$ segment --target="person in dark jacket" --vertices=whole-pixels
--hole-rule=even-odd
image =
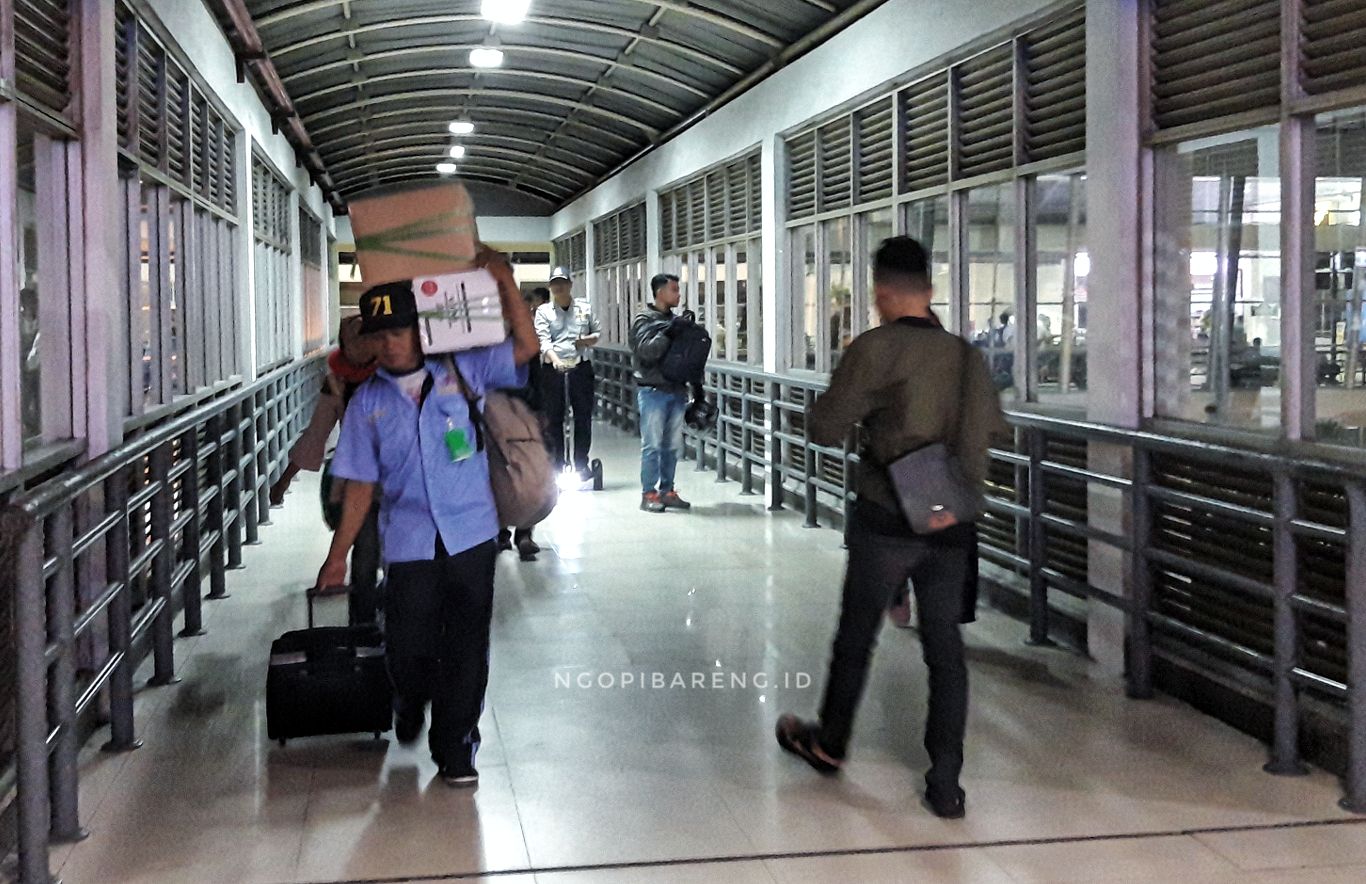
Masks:
[[[813,443],[838,446],[858,423],[863,425],[865,443],[847,541],[849,551],[840,615],[819,721],[810,723],[788,713],[777,721],[777,742],[822,773],[837,774],[843,764],[876,637],[889,601],[910,579],[914,586],[922,651],[929,673],[929,704],[924,742],[931,760],[924,801],[934,815],[957,819],[965,814],[965,796],[959,782],[967,715],[968,679],[960,623],[964,616],[964,586],[974,551],[972,522],[962,522],[929,534],[915,534],[901,510],[886,466],[902,455],[940,441],[948,445],[968,482],[980,489],[987,473],[990,436],[1006,428],[983,356],[932,320],[928,255],[919,243],[905,236],[885,240],[875,256],[874,275],[875,302],[884,324],[858,337],[847,350],[826,391],[813,405],[808,426]]]
[[[675,315],[673,311],[680,301],[679,277],[671,274],[658,274],[651,279],[652,304],[634,317],[629,334],[636,383],[642,445],[642,495],[641,510],[659,514],[670,508],[686,510],[692,505],[680,497],[674,486],[677,461],[681,452],[684,417],[688,402],[686,385],[668,381],[661,372],[661,365],[677,331],[693,321],[689,314]]]

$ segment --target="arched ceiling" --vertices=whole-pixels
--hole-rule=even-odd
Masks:
[[[524,23],[499,25],[482,19],[479,0],[215,0],[211,3],[246,68],[253,72],[310,167],[337,202],[379,184],[433,178],[452,144],[465,144],[466,158],[457,161],[460,176],[510,187],[556,208],[589,188],[746,79],[774,68],[815,32],[841,24],[879,4],[865,0],[756,0],[744,2],[669,0],[533,0]],[[483,46],[498,47],[506,56],[502,68],[470,68],[469,50]],[[455,138],[446,128],[456,118],[475,123],[475,135]]]

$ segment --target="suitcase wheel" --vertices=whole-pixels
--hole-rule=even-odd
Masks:
[[[593,490],[600,491],[604,489],[604,475],[602,463],[600,459],[594,459],[590,465],[590,469],[592,477]]]
[[[284,738],[279,738],[277,742],[280,747],[284,747],[288,741]]]

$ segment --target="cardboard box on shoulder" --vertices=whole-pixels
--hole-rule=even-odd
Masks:
[[[350,201],[350,212],[363,284],[367,288],[386,282],[411,280],[419,317],[419,331],[425,353],[445,353],[498,344],[507,337],[496,280],[486,271],[474,269],[477,233],[473,203],[463,185],[455,181],[359,197]]]

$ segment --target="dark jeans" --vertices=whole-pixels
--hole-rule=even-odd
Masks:
[[[684,418],[687,406],[686,393],[642,386],[637,389],[637,398],[642,447],[641,480],[643,493],[657,492],[664,495],[675,489],[676,466],[682,450]]]
[[[381,550],[378,523],[378,506],[373,506],[370,511],[353,546],[350,557],[351,579],[348,603],[350,624],[375,623],[377,611],[380,606],[380,590],[378,584],[378,574],[381,562]]]
[[[964,604],[963,586],[972,548],[964,545],[936,546],[917,539],[888,538],[864,533],[851,534],[842,605],[820,717],[822,747],[833,757],[844,758],[876,639],[890,600],[910,579],[915,590],[923,657],[929,671],[929,704],[924,741],[931,763],[926,782],[935,790],[956,790],[963,763],[963,746],[968,704],[968,677],[960,626]]]
[[[410,708],[432,702],[429,744],[433,758],[441,765],[473,762],[481,742],[478,727],[488,680],[490,631],[497,546],[492,540],[454,556],[447,555],[438,538],[436,555],[431,561],[392,563],[386,572],[386,651],[388,667],[398,706]]]
[[[583,472],[588,469],[592,432],[592,421],[594,406],[594,372],[590,362],[583,362],[564,374],[547,365],[541,369],[541,403],[547,422],[545,433],[546,444],[557,470],[565,465],[564,425],[566,417],[565,386],[568,383],[568,395],[573,413],[574,436],[573,441],[573,463],[576,470]]]

